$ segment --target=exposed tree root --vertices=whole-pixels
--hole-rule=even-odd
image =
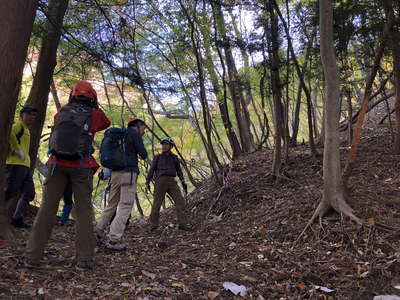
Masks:
[[[363,225],[363,220],[359,218],[354,215],[353,210],[346,202],[343,196],[338,196],[335,200],[332,204],[324,199],[320,202],[314,213],[294,243],[293,247],[294,247],[309,227],[315,220],[317,216],[321,219],[328,211],[332,208],[338,213],[348,217],[359,225]]]

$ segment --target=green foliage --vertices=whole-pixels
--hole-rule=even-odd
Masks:
[[[248,106],[255,133],[260,137],[265,125],[260,120],[265,114],[273,130],[270,79],[270,59],[268,55],[268,34],[270,19],[267,8],[268,1],[233,1],[221,2],[222,14],[216,13],[216,2],[210,1],[201,2],[168,0],[164,1],[151,0],[143,1],[111,0],[83,1],[72,0],[64,24],[64,33],[58,50],[58,62],[54,78],[61,103],[66,103],[71,87],[76,80],[85,79],[90,80],[98,92],[100,104],[114,126],[123,126],[131,116],[135,115],[145,120],[156,136],[161,137],[166,133],[174,138],[181,153],[194,177],[199,180],[210,173],[210,166],[199,132],[205,132],[203,116],[204,103],[200,103],[199,72],[203,72],[206,88],[207,108],[210,112],[214,130],[212,137],[213,146],[223,163],[227,162],[227,154],[232,151],[222,122],[218,105],[223,103],[226,96],[232,128],[237,133],[237,124],[230,93],[224,48],[227,42],[233,53],[240,78],[234,84],[250,86],[254,103]],[[334,23],[335,44],[343,83],[353,82],[361,88],[366,71],[370,67],[374,53],[373,47],[379,39],[384,22],[384,15],[380,4],[374,1],[360,0],[355,1],[337,0],[334,4]],[[323,81],[318,34],[319,12],[317,0],[298,0],[294,1],[277,1],[282,13],[290,27],[291,36],[300,66],[306,66],[302,70],[306,84],[316,95],[316,116],[322,115]],[[299,80],[291,57],[287,55],[287,43],[283,28],[280,21],[280,71],[284,101],[288,106],[289,124],[294,120],[293,113],[299,89]],[[28,57],[34,70],[43,29],[44,15],[39,13],[35,23],[30,47],[33,54]],[[56,111],[53,100],[51,96],[43,133],[45,137],[41,143],[39,155],[42,161],[46,160],[47,145],[46,136]],[[302,94],[299,140],[308,140],[304,93]],[[26,67],[19,103],[23,103],[29,93],[32,77],[31,71]],[[160,150],[157,139],[148,132],[144,139],[147,148],[152,155]],[[177,109],[191,119],[176,119],[165,117],[166,113]],[[102,181],[94,198],[97,207],[106,184]],[[95,144],[99,145],[103,136],[100,132],[95,139]],[[141,173],[145,175],[148,162],[141,164]],[[139,197],[146,200],[149,196],[139,189]],[[139,186],[143,185],[144,176],[139,176]],[[223,41],[220,33],[225,33],[228,41]],[[196,60],[196,53],[200,55],[200,66]],[[132,74],[139,75],[140,81],[134,78]],[[272,143],[271,135],[267,145]],[[151,111],[157,120],[153,120]]]

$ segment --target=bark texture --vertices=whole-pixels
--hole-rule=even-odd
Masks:
[[[35,166],[42,131],[45,120],[48,101],[48,97],[53,79],[53,74],[56,64],[57,50],[61,35],[61,28],[66,10],[68,5],[68,0],[50,0],[47,15],[47,19],[44,26],[44,35],[42,41],[37,68],[30,93],[27,102],[38,109],[38,115],[37,120],[31,129],[31,138],[30,149],[31,163],[32,167]]]
[[[0,191],[4,191],[5,177],[5,164],[8,148],[3,146],[8,144],[8,139],[15,112],[16,105],[20,89],[23,70],[31,33],[38,3],[36,0],[15,0],[11,1],[0,1],[0,54],[0,70],[2,70],[2,76],[0,76],[0,111],[1,115],[0,130],[0,136],[3,136],[2,141],[3,147],[0,148]],[[9,239],[8,222],[5,206],[4,192],[0,192],[0,239]]]
[[[346,203],[343,183],[341,173],[339,146],[339,130],[338,130],[340,106],[339,77],[334,48],[333,43],[333,17],[332,4],[331,0],[320,0],[320,25],[321,47],[321,56],[325,78],[325,99],[324,103],[325,119],[325,135],[323,165],[324,187],[323,198],[314,214],[313,219],[317,216],[321,217],[331,208],[335,209],[338,213],[342,213],[358,223],[362,222],[354,215],[350,206]]]

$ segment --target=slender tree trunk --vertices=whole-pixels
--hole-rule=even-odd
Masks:
[[[350,87],[346,87],[346,91],[345,91],[347,99],[348,117],[349,115],[348,121],[349,119],[348,126],[348,143],[350,147],[351,145],[351,141],[353,134],[353,128],[351,120],[351,117],[353,113],[352,101],[351,92],[349,88]]]
[[[280,75],[279,68],[280,61],[279,52],[279,42],[278,19],[273,8],[273,0],[269,0],[267,6],[270,16],[270,26],[267,30],[270,36],[268,45],[271,64],[271,80],[272,94],[274,103],[275,115],[274,121],[275,129],[275,141],[273,158],[272,169],[272,175],[279,176],[280,174],[282,155],[282,142],[284,131],[284,111],[282,103],[282,96]]]
[[[50,0],[47,15],[47,19],[44,26],[44,35],[42,41],[37,68],[30,93],[28,98],[27,103],[38,109],[38,114],[36,122],[31,128],[30,154],[31,158],[31,166],[34,168],[40,142],[40,138],[45,120],[48,101],[48,97],[53,77],[53,73],[56,65],[57,50],[61,35],[61,28],[63,20],[68,4],[68,0]]]
[[[325,85],[326,91],[324,104],[325,116],[325,137],[323,163],[324,187],[323,198],[316,210],[312,219],[317,215],[321,217],[331,208],[334,208],[337,212],[345,214],[357,222],[362,222],[353,213],[352,209],[348,205],[345,200],[344,186],[342,181],[341,172],[339,148],[339,132],[338,128],[340,107],[339,102],[339,76],[333,42],[333,12],[331,0],[320,0],[320,20],[321,56],[325,78]]]
[[[256,105],[251,84],[250,71],[250,59],[248,54],[244,43],[239,43],[239,47],[242,58],[244,65],[244,73],[242,76],[242,83],[244,87],[245,101],[246,105],[251,105],[257,118],[258,124],[261,129],[263,127],[263,123],[260,115],[256,106]],[[242,41],[243,39],[240,29],[239,29],[235,15],[233,13],[232,9],[229,9],[229,14],[232,20],[232,23],[237,40]],[[254,124],[252,124],[254,134],[257,140],[257,143],[260,144],[261,138],[257,133],[256,128]]]
[[[355,129],[353,135],[351,148],[348,154],[346,163],[345,168],[343,172],[343,180],[346,187],[349,177],[350,177],[357,154],[360,141],[361,132],[366,113],[368,109],[368,106],[373,83],[379,68],[381,59],[383,55],[384,51],[390,31],[393,25],[393,18],[394,16],[390,14],[387,18],[387,21],[385,25],[383,35],[376,53],[372,70],[367,79],[367,81],[363,99],[359,115]]]
[[[281,13],[278,5],[275,0],[273,0],[271,5],[273,5],[278,14],[283,25],[287,36],[288,46],[290,50],[295,67],[297,73],[302,87],[305,93],[307,102],[308,129],[309,135],[309,141],[311,153],[314,157],[318,155],[315,145],[313,130],[314,126],[313,125],[313,121],[312,102],[310,93],[306,85],[296,56],[293,47],[289,31],[286,22]]]
[[[400,51],[400,43],[399,39],[400,37],[400,33],[397,26],[393,26],[390,34],[390,38],[393,60],[394,85],[395,97],[395,105],[394,109],[395,115],[395,120],[396,120],[394,133],[395,133],[393,148],[395,154],[400,154]],[[394,17],[393,1],[387,0],[383,0],[387,17],[388,19]]]
[[[269,120],[267,115],[266,108],[267,110],[266,103],[266,88],[265,84],[266,78],[266,68],[264,67],[262,68],[263,72],[261,75],[259,86],[260,93],[261,99],[261,107],[263,115],[263,121],[262,134],[261,138],[262,142],[261,146],[264,142],[268,145],[268,140],[270,132]]]
[[[226,65],[228,71],[229,85],[235,113],[238,126],[242,149],[245,152],[251,152],[255,150],[254,143],[250,128],[250,118],[245,99],[244,100],[242,85],[238,73],[233,55],[231,46],[226,31],[226,26],[220,2],[212,2],[214,18],[215,20],[215,28],[220,34],[223,44],[223,48],[225,53]]]
[[[301,98],[302,93],[301,84],[299,83],[294,112],[293,111],[292,131],[292,135],[290,141],[291,146],[296,146],[297,144],[297,139],[299,128],[300,118]]]
[[[0,43],[0,69],[3,73],[0,77],[0,112],[1,116],[0,129],[0,136],[2,136],[2,147],[0,147],[0,192],[0,221],[0,239],[9,239],[8,219],[7,215],[4,195],[5,175],[5,162],[8,150],[8,143],[10,131],[14,118],[15,110],[18,99],[25,60],[27,54],[27,50],[38,3],[36,0],[15,0],[11,1],[1,1],[0,6],[0,34],[1,38]]]
[[[209,74],[211,83],[213,87],[213,91],[216,97],[216,99],[220,112],[221,117],[232,151],[232,155],[233,159],[237,158],[242,152],[240,144],[238,139],[233,129],[229,114],[228,106],[227,101],[227,94],[225,76],[226,69],[224,64],[222,67],[222,71],[223,91],[221,90],[217,74],[213,62],[210,43],[206,33],[203,33],[203,38],[205,43],[205,47],[206,61],[205,66]],[[217,50],[220,54],[218,48]]]
[[[190,25],[191,29],[191,38],[193,51],[195,56],[199,80],[200,94],[200,100],[202,105],[203,119],[204,126],[206,133],[206,140],[204,145],[208,150],[207,152],[211,167],[216,180],[222,184],[219,178],[219,169],[222,167],[215,152],[213,145],[212,137],[211,133],[213,129],[211,122],[211,117],[209,109],[206,91],[205,84],[205,78],[203,66],[203,59],[200,51],[199,50],[199,42],[197,37],[197,33],[193,19],[190,17],[189,13],[180,0],[179,2],[183,10]]]
[[[62,106],[60,100],[58,96],[57,90],[54,79],[53,77],[51,81],[50,91],[54,100],[54,102],[56,106],[57,111],[59,111],[60,110]]]

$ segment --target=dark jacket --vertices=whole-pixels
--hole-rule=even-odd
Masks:
[[[180,164],[179,158],[174,154],[168,152],[159,154],[154,157],[149,171],[146,180],[146,184],[149,184],[154,175],[155,179],[161,176],[167,176],[174,177],[178,176],[181,181],[185,180],[184,179]]]
[[[146,159],[148,155],[143,143],[142,137],[137,131],[132,128],[128,127],[125,138],[125,150],[127,163],[127,167],[123,170],[133,172],[139,174],[138,161],[138,154],[142,159]]]

